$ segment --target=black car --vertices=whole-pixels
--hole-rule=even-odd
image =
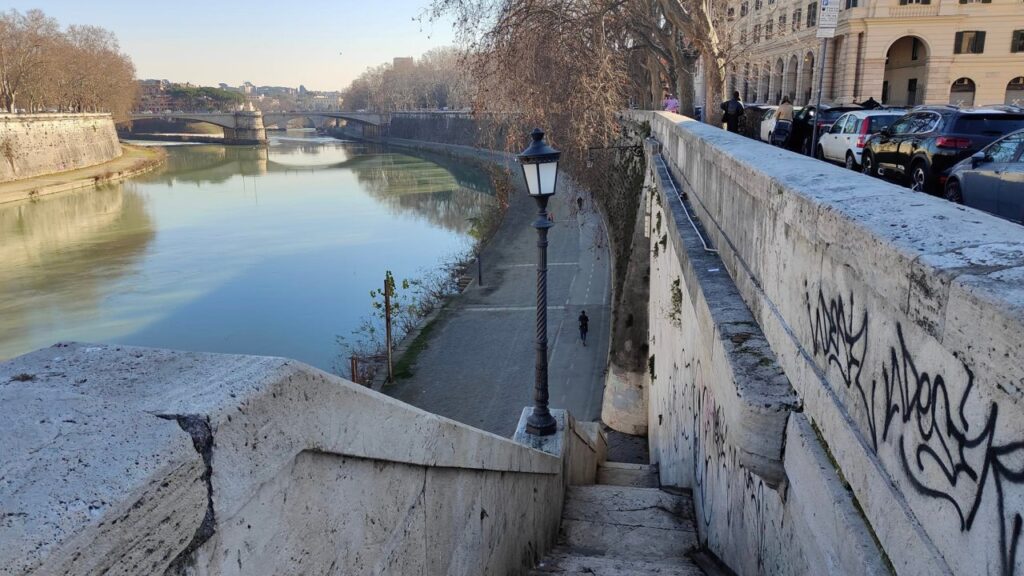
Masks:
[[[953,167],[945,181],[944,191],[947,199],[1017,222],[1024,223],[1024,130],[1018,130],[996,141]]]
[[[887,128],[867,140],[862,156],[863,173],[878,176],[894,176],[902,180],[913,190],[927,192],[938,189],[940,175],[955,164],[970,156],[1004,134],[1024,128],[1024,110],[984,108],[962,109],[952,106],[925,106],[916,108]]]
[[[739,133],[756,140],[760,140],[760,135],[761,123],[766,113],[774,109],[774,106],[762,104],[744,104],[744,114],[741,116],[740,123]]]
[[[822,106],[822,113],[818,114],[815,106],[811,105],[803,107],[794,117],[792,132],[789,141],[789,149],[809,156],[815,148],[812,143],[814,124],[817,123],[819,136],[831,129],[832,124],[842,115],[850,111],[863,109],[862,105],[855,105],[832,106]]]

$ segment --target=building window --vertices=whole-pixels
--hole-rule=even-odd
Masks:
[[[768,4],[771,5],[775,4],[775,0],[768,0]]]
[[[908,80],[907,87],[907,103],[910,105],[917,105],[917,78],[912,78]]]
[[[916,4],[927,5],[931,3],[931,0],[900,0],[900,5]]]
[[[882,91],[881,96],[881,100],[882,104],[887,104],[889,100],[889,81],[883,81]]]
[[[770,19],[765,22],[765,39],[769,41],[772,37],[774,32],[774,27],[773,20]]]
[[[959,0],[960,5],[961,4],[978,3],[991,3],[991,0]]]
[[[755,44],[759,43],[760,40],[761,28],[760,24],[755,24],[753,28],[752,42]]]
[[[733,20],[735,16],[735,11],[733,7],[729,7],[727,11],[727,16],[729,20]]]
[[[749,11],[749,9],[748,2],[744,2],[741,4],[740,11],[740,16],[742,17],[747,15]]]
[[[1011,52],[1016,53],[1024,52],[1024,30],[1015,30],[1012,35],[1011,48]]]
[[[919,50],[920,42],[916,37],[912,39],[911,56],[911,60],[915,61],[919,59]]]
[[[816,21],[818,4],[816,1],[812,3],[808,4],[807,8],[806,25],[809,28],[816,26],[817,20]]]
[[[746,45],[747,41],[747,30],[744,28],[745,29],[741,30],[740,41],[741,45]]]
[[[963,31],[955,33],[954,54],[980,54],[984,52],[985,31]]]
[[[755,0],[754,9],[755,10],[760,10],[762,7],[762,0]]]
[[[845,7],[846,9],[857,8],[859,3],[859,0],[846,0]]]
[[[801,28],[802,18],[802,8],[796,8],[793,13],[792,23],[791,25],[793,31],[797,31]]]
[[[779,35],[783,35],[786,27],[787,22],[787,18],[786,14],[781,14],[778,18],[778,27]]]

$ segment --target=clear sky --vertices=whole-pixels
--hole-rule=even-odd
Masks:
[[[340,90],[367,67],[379,64],[398,56],[418,56],[432,47],[452,45],[454,37],[450,22],[422,23],[413,20],[429,5],[429,0],[299,0],[271,2],[264,0],[133,0],[8,0],[7,7],[23,11],[37,7],[64,24],[94,24],[115,32],[123,49],[134,61],[139,78],[157,78],[214,86],[221,81],[236,86],[247,80],[257,85],[305,86],[312,90]]]

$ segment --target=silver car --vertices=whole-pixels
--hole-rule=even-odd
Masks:
[[[1024,223],[1024,130],[1018,130],[999,139],[951,168],[944,185],[945,195],[947,199],[1020,223]]]

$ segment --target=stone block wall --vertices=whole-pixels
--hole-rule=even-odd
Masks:
[[[61,343],[0,364],[0,430],[0,574],[186,574],[204,575],[397,574],[505,575],[525,573],[554,544],[566,481],[592,482],[602,446],[566,416],[560,458],[434,415],[302,364],[284,359]]]
[[[119,157],[122,153],[111,116],[107,114],[45,114],[23,115],[0,114],[0,182],[4,182],[82,168],[106,162]]]
[[[651,435],[666,479],[692,486],[699,503],[707,492],[720,499],[745,488],[747,504],[698,506],[709,536],[722,514],[733,528],[721,542],[761,532],[752,521],[773,520],[781,529],[766,531],[765,544],[783,559],[777,570],[763,560],[742,568],[741,573],[822,573],[814,562],[790,562],[785,555],[801,550],[803,559],[825,551],[837,524],[819,522],[837,509],[826,496],[834,491],[833,465],[878,543],[878,558],[899,574],[1023,574],[1021,504],[1024,500],[1024,288],[1024,234],[1018,225],[666,113],[635,112],[632,119],[649,122],[667,169],[685,197],[798,399],[800,411],[790,414],[783,446],[784,481],[775,489],[741,458],[745,441],[733,432],[744,425],[718,404],[736,378],[716,371],[721,347],[671,334],[656,308],[684,301],[678,317],[684,326],[703,326],[700,338],[713,338],[700,314],[699,298],[690,298],[695,312],[686,312],[686,295],[695,293],[678,245],[670,256],[684,262],[655,280],[652,261],[652,331],[655,372],[651,404]],[[655,426],[658,415],[673,415],[673,427]],[[827,455],[827,463],[814,464],[815,445]],[[818,518],[818,529],[806,531],[799,524]],[[720,475],[716,481],[702,479],[707,470]],[[833,550],[833,557],[847,557],[850,551]],[[682,294],[672,293],[676,275]],[[791,544],[790,529],[802,543]]]

